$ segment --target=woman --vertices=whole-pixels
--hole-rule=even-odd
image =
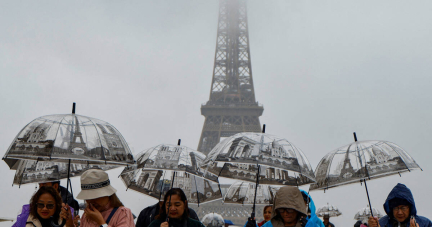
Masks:
[[[274,203],[272,209],[272,216],[271,220],[265,223],[262,227],[298,227],[305,226],[307,222],[306,217],[307,215],[306,210],[306,206],[302,194],[298,188],[290,186],[286,186],[280,188],[277,192],[274,199]]]
[[[271,219],[272,205],[268,205],[266,206],[265,206],[263,210],[263,214],[264,220],[262,222],[258,223],[258,226],[260,227],[265,224],[265,223]]]
[[[23,212],[17,220],[14,226],[23,227],[51,227],[51,221],[53,220],[56,225],[60,224],[62,220],[61,219],[60,213],[62,209],[62,200],[58,192],[54,188],[50,187],[40,187],[38,191],[33,195],[30,201],[29,212]]]
[[[202,223],[189,217],[189,211],[188,204],[186,196],[183,191],[179,188],[172,188],[165,194],[164,201],[160,210],[159,215],[155,217],[155,220],[148,227],[205,227]]]
[[[81,187],[82,191],[76,196],[79,199],[85,200],[86,206],[84,213],[81,219],[81,227],[101,227],[99,226],[108,227],[133,227],[135,226],[132,213],[131,213],[130,209],[125,207],[116,195],[116,190],[110,184],[108,174],[99,169],[91,169],[84,172],[81,177]],[[71,221],[70,216],[66,227],[74,227]]]

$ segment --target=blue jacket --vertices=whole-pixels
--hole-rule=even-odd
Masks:
[[[308,221],[305,227],[324,227],[324,225],[322,221],[317,217],[316,212],[316,208],[312,198],[311,197],[306,191],[300,189],[300,190],[308,195],[310,201],[309,202],[309,208],[311,212],[310,218],[309,216],[307,219]]]
[[[432,222],[427,218],[422,216],[418,216],[417,213],[413,196],[409,188],[408,188],[403,184],[398,183],[392,190],[389,194],[383,206],[385,211],[387,215],[383,217],[379,220],[379,223],[381,227],[393,227],[393,213],[389,206],[389,201],[395,198],[405,199],[406,200],[411,204],[410,215],[411,216],[415,216],[416,222],[418,223],[419,227],[432,227]],[[409,227],[409,221],[406,226]]]

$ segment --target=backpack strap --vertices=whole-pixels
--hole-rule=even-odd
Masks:
[[[106,221],[106,224],[110,224],[109,223],[112,217],[115,213],[119,207],[115,207],[111,212],[109,216]]]

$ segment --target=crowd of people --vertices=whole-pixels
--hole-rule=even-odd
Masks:
[[[89,169],[81,177],[81,191],[76,197],[85,201],[85,208],[82,217],[78,216],[79,205],[69,192],[57,182],[41,183],[39,189],[30,200],[30,204],[24,205],[21,213],[12,227],[79,227],[174,227],[204,227],[194,210],[188,207],[187,197],[181,188],[172,188],[164,195],[164,200],[142,210],[135,225],[133,215],[130,209],[124,206],[116,194],[116,189],[112,187],[107,173],[98,169]],[[316,208],[311,196],[307,192],[291,186],[284,186],[277,191],[272,205],[265,206],[263,212],[264,221],[258,223],[253,219],[249,218],[244,227],[334,227],[328,216],[324,216],[323,221],[316,216]],[[389,194],[383,205],[387,215],[379,219],[375,217],[369,217],[368,223],[357,222],[354,226],[383,227],[432,227],[432,223],[428,218],[418,215],[413,196],[409,188],[402,184],[397,184]]]

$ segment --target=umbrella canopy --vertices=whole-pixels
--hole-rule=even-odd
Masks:
[[[371,216],[370,210],[371,210],[369,206],[366,207],[361,209],[355,214],[354,219],[356,220],[360,220],[364,223],[367,223],[368,218]],[[383,216],[377,208],[372,207],[373,215],[377,217],[378,217],[379,220]]]
[[[42,183],[46,182],[59,181],[67,178],[68,168],[68,164],[64,162],[55,162],[27,160],[19,160],[18,167],[16,171],[14,179],[13,184],[17,185],[21,185],[31,183]],[[74,177],[79,176],[87,170],[90,169],[102,169],[104,171],[120,167],[117,165],[89,164],[71,164],[70,169],[70,177]]]
[[[316,168],[315,173],[317,183],[310,186],[310,190],[325,189],[351,183],[357,183],[366,179],[383,177],[416,169],[420,169],[419,165],[409,156],[407,152],[392,142],[374,140],[372,141],[358,141],[339,148],[329,153],[323,157]]]
[[[327,215],[331,217],[336,217],[342,215],[338,208],[332,205],[327,204],[327,205],[320,208],[318,210],[316,213],[318,217],[325,217],[323,216]]]
[[[134,163],[134,159],[126,142],[117,129],[107,122],[92,118],[74,114],[63,114],[61,115],[50,115],[37,118],[24,127],[18,134],[10,146],[3,158],[10,168],[14,169],[18,168],[18,159],[24,159],[40,161],[66,162],[86,164],[128,165]]]
[[[162,199],[165,193],[171,188],[181,188],[186,194],[189,203],[203,203],[222,198],[218,184],[202,177],[199,167],[205,155],[199,152],[184,146],[166,144],[162,144],[148,149],[140,153],[137,157],[137,166],[126,167],[121,174],[122,179],[127,187],[134,190],[157,199]]]
[[[287,140],[276,136],[262,133],[239,133],[220,142],[212,149],[203,163],[203,169],[206,168],[205,175],[207,178],[216,176],[252,182],[256,182],[258,167],[259,165],[260,171],[259,180],[260,184],[279,185],[302,185],[315,182],[314,174],[310,164],[303,152]]]
[[[236,182],[230,186],[226,193],[225,192],[224,201],[226,203],[230,203],[247,204],[252,205],[254,202],[255,189],[256,185],[255,183],[243,182]],[[281,186],[262,185],[258,185],[256,193],[257,194],[256,199],[256,204],[262,205],[267,204],[272,204],[273,202],[274,196],[277,191]]]
[[[223,218],[220,214],[214,213],[209,213],[204,216],[201,221],[204,225],[204,226],[209,227],[223,227],[225,223]]]

